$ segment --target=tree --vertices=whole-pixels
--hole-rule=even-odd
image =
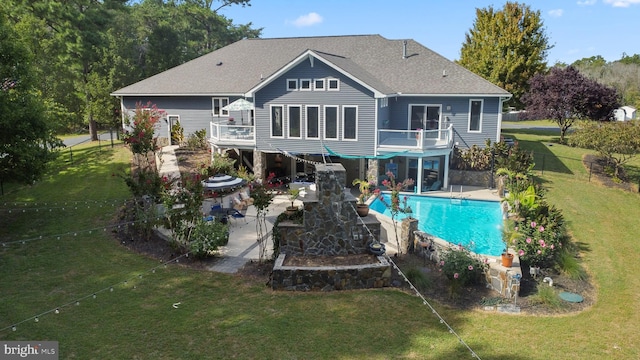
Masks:
[[[624,165],[636,155],[640,152],[640,123],[636,122],[582,122],[579,127],[571,136],[569,140],[569,145],[596,150],[601,158],[605,161],[605,168],[615,179],[624,180]]]
[[[608,120],[612,117],[613,110],[619,107],[618,97],[616,89],[600,84],[581,75],[576,68],[570,66],[566,68],[553,67],[548,74],[537,74],[531,79],[529,92],[523,96],[523,101],[526,106],[526,114],[527,118],[552,119],[557,123],[560,129],[560,141],[564,144],[566,132],[577,119]]]
[[[54,137],[46,117],[45,106],[37,91],[33,75],[30,51],[25,42],[9,25],[3,12],[0,11],[0,163],[0,192],[3,192],[3,185],[5,181],[14,181],[22,183],[32,183],[40,178],[46,170],[46,164],[55,157],[54,148],[61,145],[61,141]]]
[[[502,10],[497,11],[491,6],[485,9],[476,9],[476,19],[472,28],[465,36],[465,41],[462,46],[460,59],[458,63],[473,72],[510,92],[514,95],[507,105],[521,107],[520,97],[528,90],[528,80],[535,74],[542,71],[546,68],[546,61],[547,51],[552,48],[545,33],[539,11],[532,11],[528,5],[511,2],[507,2]]]

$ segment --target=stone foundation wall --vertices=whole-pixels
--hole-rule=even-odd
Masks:
[[[382,256],[378,256],[379,264],[343,266],[305,267],[283,265],[286,254],[280,254],[274,266],[271,284],[273,290],[304,291],[324,291],[378,288],[389,286],[391,277],[391,267],[388,261]]]

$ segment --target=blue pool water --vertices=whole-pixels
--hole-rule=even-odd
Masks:
[[[454,244],[461,244],[469,247],[471,251],[480,254],[498,256],[503,252],[504,246],[502,239],[502,211],[499,202],[463,199],[465,200],[423,196],[408,196],[407,203],[413,211],[412,216],[419,220],[418,229]],[[370,208],[391,218],[391,213],[380,199],[376,199],[370,206]],[[383,194],[385,201],[389,204],[389,194]],[[403,219],[407,215],[399,214],[398,218]]]

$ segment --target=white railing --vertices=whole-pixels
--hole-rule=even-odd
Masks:
[[[447,128],[438,130],[398,130],[384,129],[378,131],[378,146],[381,148],[398,148],[423,150],[449,148],[453,145],[453,129],[451,125]]]
[[[255,142],[255,126],[247,125],[240,125],[232,124],[227,121],[222,121],[218,122],[210,122],[211,138],[214,142]]]

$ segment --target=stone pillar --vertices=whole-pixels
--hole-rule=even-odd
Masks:
[[[265,178],[265,174],[266,168],[265,169],[266,160],[266,156],[263,152],[258,150],[254,150],[253,162],[254,168],[254,172],[256,179],[260,180],[261,183]]]
[[[414,241],[413,237],[414,232],[418,230],[418,220],[414,218],[404,218],[401,223],[401,231],[399,239],[400,245],[399,251],[402,253],[407,253],[413,250]]]
[[[366,179],[373,182],[377,185],[378,183],[378,169],[379,163],[377,159],[367,159]]]

